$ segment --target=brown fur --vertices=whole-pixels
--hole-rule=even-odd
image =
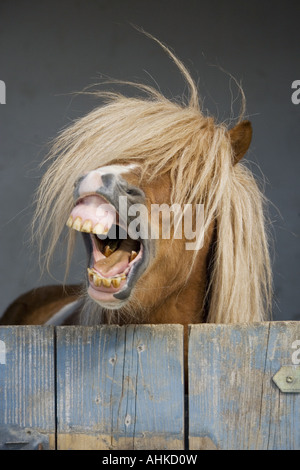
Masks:
[[[243,157],[247,151],[250,145],[252,137],[252,126],[250,121],[246,120],[240,123],[229,131],[230,141],[231,139],[233,149],[234,159],[234,164],[238,163]]]
[[[80,286],[72,285],[66,286],[54,285],[37,288],[23,294],[8,306],[0,320],[0,325],[43,325],[58,311],[67,304],[79,298],[81,289]]]

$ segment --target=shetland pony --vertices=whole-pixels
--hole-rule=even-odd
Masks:
[[[44,266],[48,268],[56,246],[66,229],[69,233],[66,265],[69,265],[75,236],[82,233],[88,256],[86,277],[80,286],[53,286],[40,288],[22,296],[9,307],[1,320],[1,324],[74,324],[179,323],[185,325],[201,322],[229,323],[261,321],[267,318],[271,303],[271,272],[264,209],[264,198],[251,172],[241,161],[250,146],[252,131],[251,123],[242,116],[234,127],[230,128],[224,123],[218,123],[201,110],[197,88],[186,68],[168,48],[154,38],[169,55],[178,67],[189,87],[189,100],[180,102],[169,100],[155,89],[145,85],[128,83],[144,93],[143,97],[129,97],[113,92],[95,92],[105,102],[59,134],[46,161],[51,163],[42,180],[36,196],[36,210],[33,223],[33,233],[38,241]],[[120,195],[126,199],[128,213],[137,203],[149,211],[140,215],[139,223],[148,215],[145,226],[152,222],[151,207],[164,204],[191,207],[193,216],[199,204],[204,206],[203,227],[203,238],[197,241],[194,250],[186,250],[187,237],[175,237],[175,220],[171,224],[171,239],[160,237],[131,237],[127,225],[122,223],[120,215]],[[162,222],[159,218],[157,229],[161,234]],[[115,231],[114,237],[108,236],[113,227]],[[42,251],[46,239],[46,251]]]

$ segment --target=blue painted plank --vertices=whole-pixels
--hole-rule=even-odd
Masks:
[[[194,325],[190,327],[189,350],[189,437],[191,449],[217,448],[222,449],[280,449],[284,450],[300,449],[300,393],[282,393],[273,382],[272,378],[283,365],[291,365],[295,359],[295,342],[300,339],[300,322],[268,322],[249,325]]]
[[[55,394],[54,371],[54,327],[43,327],[21,326],[16,327],[4,326],[0,328],[0,450],[21,449],[49,449],[55,447]]]
[[[184,449],[183,337],[183,327],[179,325],[129,325],[124,327],[112,326],[88,327],[57,327],[57,379],[58,433],[57,440],[59,449]]]

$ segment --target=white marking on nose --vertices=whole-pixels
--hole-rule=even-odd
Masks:
[[[134,164],[130,164],[126,165],[110,165],[101,167],[88,173],[85,177],[80,184],[79,189],[79,195],[82,196],[82,195],[94,192],[101,186],[103,185],[102,176],[106,174],[112,174],[118,176],[131,171],[138,166]]]
[[[89,172],[82,181],[79,186],[79,195],[82,196],[83,194],[87,194],[93,192],[95,192],[99,187],[103,185],[101,175],[95,170],[93,171]]]

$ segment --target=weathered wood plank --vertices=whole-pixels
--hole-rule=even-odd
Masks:
[[[57,388],[58,428],[57,441],[58,449],[184,449],[183,339],[183,328],[179,325],[129,325],[124,327],[112,326],[88,327],[57,327]]]
[[[55,394],[54,371],[54,327],[40,327],[22,326],[16,327],[2,326],[0,330],[0,450],[21,449],[53,449],[55,445]]]
[[[287,450],[300,448],[300,393],[282,393],[271,379],[283,365],[292,365],[295,357],[295,341],[300,340],[300,322],[268,322],[251,325],[194,325],[190,327],[189,350],[189,435],[190,449],[280,449]]]

